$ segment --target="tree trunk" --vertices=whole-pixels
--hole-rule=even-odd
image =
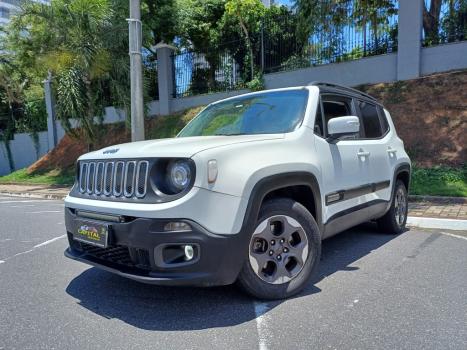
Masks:
[[[439,41],[439,33],[440,15],[442,3],[442,0],[430,0],[430,8],[428,12],[425,3],[423,9],[423,26],[425,33],[425,40],[436,43]]]
[[[250,70],[251,78],[249,79],[253,79],[254,77],[254,63],[253,50],[251,42],[248,31],[245,25],[241,19],[240,18],[239,22],[242,29],[245,35],[250,56]]]

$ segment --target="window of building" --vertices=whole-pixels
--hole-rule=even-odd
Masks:
[[[7,18],[7,20],[10,16],[10,10],[8,8],[0,7],[0,18]]]

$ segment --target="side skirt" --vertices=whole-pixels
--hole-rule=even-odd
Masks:
[[[389,202],[384,200],[374,200],[337,213],[330,218],[324,225],[323,239],[328,238],[347,229],[367,221],[383,216],[388,208]]]

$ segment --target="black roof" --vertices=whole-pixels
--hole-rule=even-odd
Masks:
[[[348,94],[356,95],[362,97],[364,97],[373,101],[378,102],[374,97],[370,95],[355,89],[341,85],[336,84],[332,83],[316,81],[311,82],[307,85],[311,86],[315,86],[325,88],[328,90],[335,90],[343,92],[345,92]]]

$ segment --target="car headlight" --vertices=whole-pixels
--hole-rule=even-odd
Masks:
[[[177,193],[182,191],[187,188],[190,184],[192,175],[190,164],[185,160],[178,160],[176,161],[172,161],[168,164],[167,171],[167,181],[170,187]]]
[[[195,178],[196,169],[194,161],[188,158],[159,158],[152,167],[150,173],[150,184],[156,196],[162,197],[179,195],[187,192],[193,185]]]

